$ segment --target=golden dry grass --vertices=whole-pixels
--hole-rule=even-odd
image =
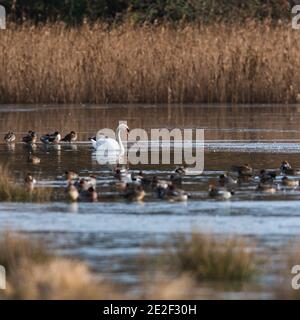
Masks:
[[[0,264],[6,268],[7,278],[7,289],[0,292],[0,298],[7,299],[58,299],[62,300],[71,299],[114,299],[122,297],[117,292],[113,285],[98,279],[97,281],[85,263],[55,256],[54,254],[50,254],[48,249],[43,245],[38,242],[17,234],[6,232],[0,237]]]
[[[242,25],[232,25],[218,24],[205,26],[193,25],[185,25],[175,28],[166,25],[138,27],[126,24],[111,29],[103,24],[67,29],[59,24],[39,27],[29,26],[9,26],[6,31],[0,33],[0,103],[77,103],[144,102],[154,103],[165,102],[220,102],[263,103],[274,102],[289,103],[298,101],[300,92],[300,76],[298,71],[300,66],[300,32],[291,29],[290,24],[265,22],[261,23],[250,21]]]
[[[43,244],[39,242],[31,241],[19,235],[14,234],[8,231],[1,233],[0,240],[0,265],[5,266],[8,276],[9,276],[23,264],[27,264],[30,263],[34,264],[45,263],[49,261],[52,256]]]
[[[169,246],[164,254],[167,268],[181,274],[187,274],[197,281],[235,282],[240,282],[249,280],[257,273],[257,262],[254,255],[254,248],[252,244],[247,244],[244,239],[237,237],[225,239],[221,240],[209,235],[205,235],[198,232],[193,232],[190,236],[181,235],[176,238],[173,244]]]
[[[194,283],[189,277],[183,276],[176,279],[166,279],[165,275],[163,279],[155,277],[143,282],[139,292],[134,294],[130,294],[127,287],[122,287],[104,279],[101,274],[92,274],[87,265],[83,262],[68,259],[60,257],[49,251],[45,244],[39,241],[30,239],[25,236],[7,231],[1,234],[0,239],[0,265],[5,266],[7,277],[6,290],[0,290],[0,299],[42,299],[49,300],[56,299],[60,300],[77,299],[127,299],[131,298],[138,299],[182,299],[193,296],[191,289],[194,288]]]
[[[111,282],[101,273],[93,274],[84,262],[73,260],[58,256],[49,250],[45,244],[38,240],[31,239],[27,236],[9,232],[0,233],[0,264],[6,268],[7,278],[7,290],[0,290],[0,299],[78,299],[196,299],[219,298],[223,296],[225,282],[227,273],[217,279],[219,287],[206,287],[196,281],[195,274],[186,269],[179,275],[157,271],[152,272],[145,267],[141,283],[132,290],[127,286],[122,286]],[[241,252],[241,240],[231,243],[233,249],[229,249],[229,242],[225,243],[228,261],[226,264],[239,269],[239,263],[232,263],[232,261],[248,261],[249,257],[245,258],[246,253]],[[219,241],[217,250],[213,244],[211,238],[203,237],[207,246],[205,255],[209,260],[213,259],[224,266],[224,255],[220,254],[223,247]],[[200,266],[199,254],[193,250],[193,255],[190,250],[185,255],[190,261],[197,261]],[[199,234],[197,234],[196,244],[188,243],[191,248],[199,247]],[[236,252],[239,256],[231,255],[227,252]],[[215,272],[216,266],[213,266]],[[236,245],[238,242],[238,250]]]
[[[34,190],[30,191],[27,190],[24,185],[15,183],[12,178],[12,174],[7,166],[0,165],[0,201],[26,202],[46,202],[51,200],[53,196],[52,188],[35,188]]]

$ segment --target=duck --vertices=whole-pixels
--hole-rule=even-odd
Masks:
[[[182,177],[180,175],[176,175],[172,174],[170,176],[170,182],[177,187],[180,188],[182,187]]]
[[[160,199],[164,199],[166,191],[168,187],[168,183],[167,181],[163,181],[159,180],[157,176],[153,176],[152,179],[151,183],[151,187],[155,195]]]
[[[142,170],[140,170],[138,174],[132,176],[132,180],[135,181],[135,182],[140,184],[145,187],[145,186],[149,186],[150,185],[152,180],[146,177],[145,176]]]
[[[289,163],[288,161],[283,161],[281,164],[280,169],[283,174],[290,175],[300,175],[300,169],[296,169],[292,168],[292,167]]]
[[[75,182],[75,186],[78,188],[79,192],[83,191],[87,191],[88,189],[92,187],[92,188],[96,189],[96,177],[92,175],[91,175],[88,177],[79,179]]]
[[[168,187],[168,181],[163,180],[159,180],[157,176],[153,176],[152,178],[151,185],[151,186],[154,190],[157,187],[161,187],[165,189]]]
[[[224,187],[228,185],[232,185],[237,184],[237,180],[232,177],[227,174],[229,173],[224,173],[219,176],[218,182],[221,187]]]
[[[132,183],[132,174],[129,174],[127,169],[117,166],[114,170],[114,175],[113,175],[116,181],[115,180],[112,184],[112,191],[122,192],[125,191],[128,183]],[[136,178],[133,179],[137,180]],[[138,177],[137,177],[138,179],[140,178]]]
[[[269,193],[274,193],[276,192],[276,188],[271,184],[259,183],[257,187],[256,188],[256,192]]]
[[[86,189],[81,189],[79,192],[79,199],[82,201],[90,201],[92,202],[97,201],[98,197],[98,195],[94,187],[90,186]]]
[[[72,182],[69,182],[67,187],[65,191],[68,195],[69,200],[73,201],[77,201],[79,198],[79,192],[77,188],[76,188]]]
[[[95,136],[90,137],[88,139],[89,141],[93,140],[96,141],[97,139],[97,137]]]
[[[117,191],[118,192],[124,192],[126,190],[127,184],[126,182],[119,180],[121,181],[117,181],[113,183],[112,190],[113,192]]]
[[[116,167],[114,171],[114,178],[115,178],[120,181],[132,182],[132,174],[130,174],[126,168]]]
[[[146,194],[142,186],[140,185],[128,184],[127,182],[126,188],[123,194],[123,197],[129,201],[133,201],[138,202],[143,200]]]
[[[37,140],[37,136],[36,132],[30,130],[26,136],[22,137],[22,142],[29,144],[35,144]]]
[[[238,176],[238,182],[241,183],[247,183],[251,182],[251,181],[253,177],[254,176],[250,173],[239,173]]]
[[[138,174],[139,175],[134,174],[133,172],[131,173],[128,172],[126,168],[125,170],[120,172],[116,172],[115,177],[118,181],[122,181],[128,183],[138,185],[142,185],[142,181],[143,177]]]
[[[154,189],[158,187],[161,187],[165,189],[168,187],[169,183],[168,181],[164,180],[159,180],[157,176],[153,176],[152,179],[151,184],[151,188]]]
[[[57,131],[52,134],[46,134],[40,137],[40,141],[45,144],[57,144],[59,143],[61,139],[61,135],[59,131]]]
[[[138,185],[142,185],[142,180],[140,176],[134,175],[134,173],[132,173],[131,176],[131,184]]]
[[[253,168],[248,164],[243,164],[245,165],[237,166],[233,166],[231,167],[231,171],[236,172],[240,175],[245,175],[252,174],[253,172]]]
[[[24,179],[24,181],[25,187],[27,191],[32,192],[35,186],[36,182],[36,181],[32,175],[31,173],[27,173],[27,174]]]
[[[28,163],[34,164],[35,165],[40,164],[41,161],[40,158],[34,155],[30,152],[28,158]]]
[[[58,131],[54,132],[54,133],[49,140],[49,142],[52,142],[54,144],[58,144],[61,140],[61,135],[59,131]]]
[[[234,192],[226,190],[225,188],[218,188],[215,186],[210,184],[208,193],[209,197],[218,199],[222,200],[226,200],[231,198],[234,193]]]
[[[89,188],[92,187],[95,189],[96,189],[97,179],[95,175],[91,174],[90,173],[89,177],[88,177],[85,179],[87,184]]]
[[[65,136],[65,137],[61,139],[61,141],[66,142],[67,142],[71,143],[76,141],[77,139],[77,133],[75,131],[71,131],[70,133]]]
[[[78,179],[78,174],[76,172],[72,171],[65,171],[65,176],[67,181],[75,180]]]
[[[88,187],[84,178],[81,178],[79,179],[74,182],[74,186],[78,189],[79,192],[85,191],[89,188]]]
[[[166,189],[164,194],[164,198],[170,201],[183,202],[188,200],[189,195],[183,190],[178,188],[172,183],[170,183]]]
[[[90,187],[89,187],[87,191],[88,195],[88,200],[92,202],[94,202],[98,200],[98,195],[94,187],[92,186]]]
[[[262,169],[259,174],[260,182],[260,183],[265,184],[271,184],[273,183],[275,178],[276,178],[276,172],[272,171],[268,171],[264,169]]]
[[[259,177],[262,177],[267,176],[273,179],[275,179],[277,175],[276,171],[269,171],[265,169],[261,169],[263,170],[260,170]]]
[[[290,179],[286,176],[282,178],[282,184],[283,186],[292,187],[298,187],[299,185],[299,180],[292,180]]]
[[[202,173],[202,170],[200,170],[193,168],[182,166],[178,166],[180,167],[175,168],[174,173],[181,176],[188,175],[198,175]]]
[[[9,131],[8,132],[4,137],[4,141],[7,143],[11,143],[15,141],[16,139],[16,137],[14,133],[15,132]]]
[[[180,167],[175,168],[174,172],[177,174],[181,175],[185,175],[187,171],[187,170],[184,166],[180,166]]]

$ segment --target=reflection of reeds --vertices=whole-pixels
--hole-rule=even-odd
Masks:
[[[11,178],[11,173],[6,166],[0,166],[0,201],[4,201],[25,202],[29,201],[36,202],[45,202],[51,200],[52,194],[52,190],[49,188],[36,188],[32,191],[28,191],[24,185],[14,183]]]
[[[230,25],[220,24],[204,26],[189,25],[173,28],[166,25],[136,27],[126,24],[111,29],[103,24],[97,24],[91,27],[87,25],[72,29],[66,29],[59,24],[40,27],[27,26],[17,27],[12,26],[0,34],[0,54],[2,58],[0,62],[0,103],[69,102],[89,102],[93,103],[126,102],[292,102],[299,100],[300,86],[299,67],[300,33],[293,31],[289,24],[284,23],[275,25],[267,22],[261,23],[249,21],[243,25]]]
[[[219,240],[211,236],[204,235],[200,233],[193,232],[190,236],[185,236],[181,235],[177,237],[171,247],[168,247],[165,260],[169,268],[180,273],[188,274],[198,281],[217,281],[221,282],[232,281],[241,281],[248,280],[256,273],[256,267],[254,257],[253,248],[249,248],[243,240],[237,237],[231,239]]]

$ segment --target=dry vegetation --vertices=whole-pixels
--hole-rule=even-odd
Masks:
[[[171,269],[180,273],[189,275],[198,281],[211,281],[230,282],[235,281],[239,282],[249,280],[253,277],[257,270],[257,262],[254,255],[254,248],[252,244],[247,244],[243,239],[238,237],[221,240],[214,237],[201,234],[194,231],[191,235],[186,236],[184,235],[177,237],[173,245],[167,249],[164,255],[168,264]]]
[[[191,273],[185,271],[179,276],[157,272],[150,276],[151,273],[145,272],[145,277],[135,294],[129,292],[128,287],[121,287],[106,280],[99,274],[93,275],[85,263],[60,257],[50,252],[44,244],[36,240],[30,240],[26,237],[22,235],[9,232],[3,232],[0,237],[0,264],[6,268],[7,276],[7,290],[0,291],[0,299],[118,299],[130,298],[141,299],[181,299],[206,298],[207,294],[195,279],[195,274]],[[236,248],[235,244],[231,243],[233,247],[232,255],[227,255],[228,264],[238,268],[239,265],[231,260],[236,261],[245,259],[245,255],[238,250],[233,253]],[[217,250],[208,244],[206,256],[214,256],[214,259],[224,265],[224,260]],[[193,257],[188,257],[194,261],[206,268],[214,268],[210,271],[215,273],[215,266],[204,264],[198,253]],[[225,276],[229,275],[225,273],[217,275],[220,284],[227,280]],[[193,248],[199,245],[188,243]],[[209,244],[211,240],[206,239],[205,243]],[[242,254],[241,258],[236,257],[237,254]],[[181,259],[187,259],[182,257],[177,256]],[[223,274],[224,279],[220,278]],[[206,237],[201,236],[203,240]]]
[[[159,264],[159,269],[150,271],[149,265],[144,266],[140,284],[131,291],[128,286],[122,286],[107,280],[100,274],[93,274],[84,262],[60,257],[51,252],[43,242],[30,239],[23,235],[3,231],[0,235],[0,264],[6,268],[7,278],[7,290],[0,290],[0,299],[159,299],[223,299],[233,288],[235,293],[241,292],[243,294],[259,292],[268,292],[270,297],[282,299],[299,299],[299,290],[292,290],[291,285],[292,276],[290,272],[292,266],[299,263],[299,255],[287,253],[281,257],[280,269],[274,273],[270,264],[265,271],[263,266],[259,265],[251,252],[254,247],[249,244],[245,245],[245,240],[240,238],[230,239],[226,241],[194,232],[191,236],[177,237],[178,243],[169,250],[163,252],[168,257],[163,261],[169,263],[166,270]],[[276,278],[275,286],[268,283],[261,283],[262,279],[258,281],[248,281],[255,273],[260,269],[265,275],[272,273]],[[238,283],[242,286],[233,286]]]
[[[167,25],[135,27],[127,23],[113,29],[104,24],[67,29],[60,24],[37,27],[31,26],[11,26],[4,32],[0,32],[0,103],[68,103],[153,102],[218,102],[265,103],[272,102],[291,103],[299,100],[300,88],[300,78],[299,71],[300,33],[292,29],[290,24],[265,22],[261,23],[249,21],[243,25],[231,25],[221,24],[201,26],[197,25],[185,25],[175,28]]]
[[[57,257],[49,253],[45,246],[35,241],[27,239],[19,235],[9,233],[5,233],[0,240],[0,264],[6,268],[7,276],[7,290],[1,291],[1,298],[16,299],[109,299],[118,298],[119,296],[113,286],[102,282],[96,282],[88,268],[84,263]]]
[[[0,299],[44,299],[48,300],[55,299],[63,300],[74,299],[126,299],[130,298],[157,299],[167,299],[176,298],[181,299],[191,294],[191,289],[193,286],[192,280],[184,276],[172,281],[153,280],[143,283],[142,293],[134,296],[130,295],[125,288],[116,285],[103,279],[100,274],[92,274],[88,267],[85,263],[60,257],[50,253],[45,244],[34,240],[30,240],[22,235],[16,234],[10,232],[6,232],[0,236],[0,264],[6,268],[7,276],[6,290],[0,291]]]
[[[8,167],[0,165],[0,201],[26,202],[28,201],[37,202],[45,202],[50,201],[53,197],[53,191],[49,188],[36,188],[32,191],[27,190],[24,185],[15,183],[12,179],[12,174]]]

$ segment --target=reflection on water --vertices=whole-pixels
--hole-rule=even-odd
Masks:
[[[136,281],[140,270],[131,258],[140,254],[143,246],[147,243],[163,243],[173,232],[189,232],[194,228],[219,234],[240,234],[249,236],[259,240],[262,245],[277,249],[279,244],[285,243],[292,237],[300,235],[300,218],[298,209],[300,201],[300,190],[280,190],[274,195],[259,195],[254,192],[257,180],[247,185],[240,185],[231,201],[223,202],[213,201],[207,198],[208,183],[235,164],[249,163],[256,169],[266,168],[271,169],[278,168],[282,160],[287,158],[295,167],[300,167],[300,131],[299,127],[300,109],[295,106],[189,106],[114,106],[3,106],[0,110],[0,131],[3,135],[9,130],[16,131],[18,142],[21,136],[29,130],[34,130],[41,134],[58,130],[65,134],[72,130],[78,132],[79,142],[71,145],[65,144],[54,146],[36,145],[33,150],[22,144],[0,145],[0,163],[8,163],[16,178],[21,181],[27,171],[32,172],[41,185],[50,186],[63,193],[65,182],[62,174],[67,170],[75,170],[85,177],[91,173],[97,175],[97,186],[101,200],[97,203],[86,203],[20,204],[4,203],[0,204],[0,226],[32,233],[44,238],[62,253],[77,256],[86,260],[96,269],[106,272],[110,276],[126,282]],[[191,192],[192,196],[188,203],[169,203],[156,200],[149,193],[144,204],[129,204],[120,199],[116,201],[107,200],[107,196],[112,195],[110,184],[113,180],[110,169],[97,163],[87,139],[101,128],[115,128],[120,120],[127,120],[129,127],[147,129],[164,127],[171,128],[205,128],[205,173],[199,176],[188,176],[183,178],[183,188]],[[169,176],[175,166],[143,165],[130,168],[136,170],[142,169],[149,176],[157,175],[164,178]],[[27,163],[29,150],[41,158],[41,165],[33,166]]]
[[[141,105],[125,105],[91,106],[85,106],[1,106],[0,113],[1,117],[0,128],[0,134],[13,129],[18,135],[25,134],[29,129],[41,133],[52,132],[56,130],[67,133],[73,130],[79,131],[79,140],[84,140],[93,135],[101,128],[110,128],[115,129],[120,120],[127,120],[130,128],[143,128],[147,130],[154,128],[205,128],[205,140],[251,140],[300,139],[299,124],[300,108],[296,106],[236,106],[204,105],[198,106],[190,105],[180,106],[174,105],[170,106],[162,105],[153,106]]]

